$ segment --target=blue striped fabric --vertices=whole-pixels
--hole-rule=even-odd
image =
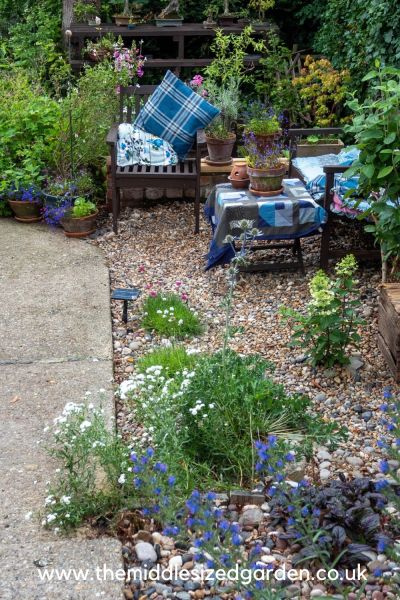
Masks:
[[[184,159],[191,148],[197,131],[207,126],[220,111],[192,90],[175,76],[171,71],[167,71],[162,83],[158,86],[138,115],[134,125],[169,142],[176,152],[180,160]]]

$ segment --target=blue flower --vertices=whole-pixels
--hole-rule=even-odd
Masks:
[[[139,478],[134,478],[133,482],[135,486],[135,487],[140,488],[142,486],[143,482],[143,480]]]
[[[159,462],[156,462],[154,466],[154,470],[158,471],[162,473],[166,473],[168,469],[167,465],[163,463]]]
[[[176,482],[176,477],[172,475],[171,474],[168,478],[168,484],[169,486],[173,486]]]
[[[389,483],[386,479],[381,479],[383,480],[378,480],[375,484],[375,489],[376,491],[380,491],[388,487]]]
[[[147,456],[151,458],[152,457],[154,456],[155,452],[153,448],[147,448],[146,452]]]
[[[380,553],[386,552],[385,551],[387,547],[387,544],[385,540],[381,538],[378,542],[377,545],[377,551]]]
[[[236,546],[240,546],[242,542],[242,538],[236,533],[235,532],[232,536],[232,544]]]
[[[384,391],[384,395],[383,393],[385,399],[388,399],[392,397],[391,391],[390,388],[386,387],[385,387]]]
[[[380,471],[384,474],[387,474],[389,471],[390,470],[388,462],[386,459],[384,459],[379,462],[379,467]]]
[[[302,506],[301,512],[300,510],[302,516],[305,517],[309,515],[309,511],[308,507],[304,506],[303,508]]]

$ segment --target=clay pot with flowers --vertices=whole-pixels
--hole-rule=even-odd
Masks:
[[[31,223],[40,221],[42,217],[41,211],[42,205],[42,200],[41,193],[37,186],[41,179],[38,167],[35,166],[26,161],[25,166],[18,168],[10,168],[5,170],[2,181],[0,183],[0,190],[2,199],[7,202],[13,213],[16,220],[25,223]]]
[[[222,85],[217,85],[213,80],[207,80],[205,93],[209,102],[221,111],[215,118],[206,129],[206,138],[208,153],[208,157],[205,159],[208,164],[215,165],[228,165],[232,163],[232,154],[236,141],[236,134],[233,130],[238,118],[240,96],[239,91],[239,81],[232,79]]]
[[[247,109],[243,114],[246,123],[245,130],[245,134],[252,134],[256,141],[259,151],[262,152],[267,148],[275,144],[275,142],[281,138],[282,132],[281,117],[277,116],[273,108],[259,101],[253,101],[248,105]]]
[[[111,59],[113,56],[116,40],[114,35],[110,33],[111,34],[106,34],[100,37],[97,41],[89,40],[86,45],[85,50],[85,54],[92,60],[96,62],[100,62],[107,58]]]
[[[280,194],[283,190],[282,185],[282,181],[286,171],[286,165],[282,163],[282,143],[278,140],[275,141],[261,151],[258,145],[255,135],[251,132],[244,133],[244,146],[246,154],[247,171],[250,181],[250,185],[249,190],[256,195],[267,197]]]

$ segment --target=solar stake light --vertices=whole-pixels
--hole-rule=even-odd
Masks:
[[[136,288],[118,288],[112,291],[111,299],[116,300],[121,300],[124,302],[123,307],[123,312],[122,319],[126,324],[128,320],[128,301],[132,301],[137,299],[140,295],[140,291]]]

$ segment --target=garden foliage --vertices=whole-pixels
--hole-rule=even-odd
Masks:
[[[289,308],[281,307],[281,313],[286,321],[294,322],[294,331],[291,344],[300,346],[308,351],[313,365],[321,364],[330,367],[336,364],[344,365],[350,361],[347,351],[349,346],[357,346],[361,338],[358,332],[358,326],[362,323],[357,315],[356,309],[360,304],[354,277],[357,266],[354,256],[348,255],[339,262],[335,268],[336,279],[331,280],[323,270],[318,271],[311,281],[309,286],[311,298],[305,315]]]

